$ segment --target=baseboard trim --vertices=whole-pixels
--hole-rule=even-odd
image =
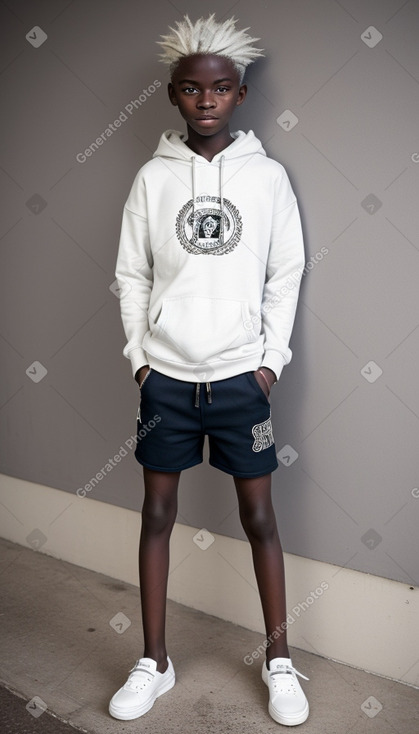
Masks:
[[[291,645],[336,661],[414,686],[419,686],[418,637],[418,590],[398,582],[286,553],[285,558],[287,586],[288,638]],[[141,513],[0,474],[0,502],[4,508],[0,518],[0,536],[27,547],[133,584],[138,585],[137,552]],[[250,665],[264,654],[263,621],[248,543],[177,523],[171,538],[171,560],[168,595],[173,600],[261,633],[261,644],[257,650],[249,650],[245,662]]]

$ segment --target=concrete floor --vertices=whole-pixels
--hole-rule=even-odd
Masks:
[[[12,706],[17,731],[30,730],[31,714],[25,703],[37,696],[38,708],[44,706],[63,720],[87,732],[106,734],[137,732],[171,734],[207,733],[250,734],[286,731],[269,717],[267,710],[267,690],[260,677],[261,659],[250,666],[244,664],[243,657],[261,644],[263,637],[259,634],[172,602],[168,601],[168,649],[176,670],[177,682],[174,688],[159,699],[148,714],[134,722],[117,722],[106,713],[109,699],[126,679],[128,671],[140,655],[142,642],[138,588],[49,557],[6,541],[0,541],[1,622],[0,631],[0,678],[5,685],[21,694],[20,719]],[[419,730],[419,693],[417,689],[363,672],[293,648],[293,664],[311,680],[302,682],[311,706],[309,720],[297,729],[302,734],[416,734]],[[41,712],[37,722],[49,715]]]

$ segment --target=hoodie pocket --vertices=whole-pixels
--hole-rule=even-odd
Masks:
[[[247,327],[251,319],[248,305],[246,301],[219,299],[191,296],[187,297],[164,299],[161,312],[156,325],[155,337],[166,343],[179,354],[180,361],[186,361],[190,363],[202,363],[209,359],[223,354],[223,358],[229,358],[226,354],[229,350],[234,350],[256,340],[256,335]]]

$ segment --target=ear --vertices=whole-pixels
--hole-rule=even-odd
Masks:
[[[178,104],[174,87],[171,81],[168,85],[168,94],[171,104],[175,106],[178,106]]]
[[[247,86],[246,84],[242,84],[239,89],[237,98],[236,105],[237,106],[241,105],[244,101],[246,97],[247,93]]]

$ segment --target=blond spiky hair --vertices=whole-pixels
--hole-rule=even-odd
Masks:
[[[207,19],[201,17],[193,25],[187,14],[182,21],[176,21],[177,28],[168,27],[173,33],[161,37],[162,41],[157,42],[163,49],[164,53],[160,54],[160,60],[168,65],[171,75],[182,58],[196,54],[213,54],[225,57],[232,61],[240,76],[242,82],[246,67],[258,57],[263,56],[263,49],[253,48],[252,43],[261,39],[250,37],[245,31],[250,29],[236,30],[235,25],[237,21],[233,17],[221,23],[215,22],[215,14],[211,14]]]

